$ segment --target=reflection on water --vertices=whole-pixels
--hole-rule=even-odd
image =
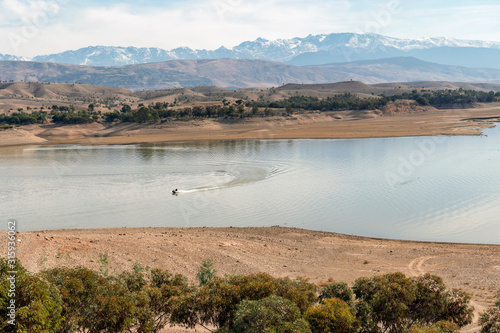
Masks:
[[[0,149],[0,211],[4,220],[16,218],[21,230],[72,228],[162,226],[260,226],[280,225],[378,237],[425,240],[500,244],[500,173],[500,131],[496,128],[487,131],[488,136],[474,137],[397,138],[349,140],[258,140],[118,146],[71,146],[13,147]],[[175,187],[180,190],[177,196],[170,194]]]

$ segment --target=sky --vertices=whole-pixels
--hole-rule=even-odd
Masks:
[[[495,41],[500,41],[500,4],[498,0],[453,1],[443,0],[292,0],[169,0],[165,1],[145,0],[126,1],[104,0],[0,0],[0,53],[28,57],[62,52],[95,45],[118,46],[155,47],[170,49],[186,46],[196,49],[215,49],[221,46],[230,48],[243,42],[261,37],[272,40],[282,38],[305,37],[310,34],[324,34],[345,32],[376,33],[399,38],[446,37]]]

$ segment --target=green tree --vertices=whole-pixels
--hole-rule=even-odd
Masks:
[[[173,316],[175,322],[192,328],[195,324],[212,325],[218,328],[228,328],[233,327],[235,312],[238,304],[244,300],[259,300],[274,295],[288,299],[293,303],[303,312],[310,306],[316,302],[316,286],[302,279],[294,280],[287,278],[276,278],[264,273],[240,275],[221,277],[215,276],[206,284],[201,286],[191,295],[185,295],[178,300]]]
[[[311,332],[308,324],[301,316],[300,309],[291,301],[281,297],[274,295],[263,299],[254,301],[248,300],[243,300],[238,306],[235,314],[234,327],[229,330],[235,332],[258,333],[302,333]]]
[[[123,272],[120,276],[121,279],[132,293],[136,308],[135,321],[132,327],[136,332],[158,332],[166,326],[171,320],[172,313],[178,299],[184,295],[192,294],[192,290],[188,285],[187,279],[180,274],[174,275],[167,271],[156,269],[151,270],[149,278],[145,273],[145,270],[138,265],[134,265],[132,272]]]
[[[393,332],[402,332],[407,325],[407,320],[409,313],[409,306],[415,298],[415,287],[410,280],[403,273],[393,273],[380,276],[376,276],[371,278],[361,278],[356,280],[353,287],[353,291],[358,301],[357,308],[357,314],[362,322],[362,327],[369,331],[376,330],[376,327],[381,327],[382,331]]]
[[[333,282],[323,287],[319,291],[318,301],[321,302],[326,299],[337,298],[345,302],[349,305],[352,305],[353,299],[353,292],[346,282]]]
[[[60,326],[62,319],[61,313],[63,305],[59,291],[47,281],[40,276],[28,273],[22,266],[20,262],[16,260],[13,268],[8,261],[2,258],[0,261],[0,314],[2,318],[0,322],[0,331],[5,332],[40,332],[49,333],[56,332]],[[15,300],[15,317],[9,316],[12,305],[11,300]],[[16,271],[18,274],[11,274],[10,271]],[[7,321],[14,319],[16,320],[10,323]]]
[[[472,322],[473,308],[469,305],[470,297],[465,293],[459,290],[453,290],[449,291],[440,277],[429,274],[424,275],[412,279],[416,289],[415,299],[410,306],[410,320],[421,324],[426,325],[442,321],[448,321],[456,324],[461,327],[466,325]]]
[[[138,108],[138,110],[134,112],[134,121],[141,123],[151,122],[155,122],[159,120],[159,118],[158,111],[153,109],[153,110],[148,107],[143,107]]]
[[[122,114],[123,113],[127,113],[132,111],[132,109],[130,105],[124,104],[121,109]]]
[[[214,263],[211,259],[207,259],[203,261],[201,266],[198,271],[196,276],[200,285],[201,286],[206,284],[216,275],[216,271],[214,267]]]
[[[362,325],[362,332],[373,332],[383,331],[392,332],[402,332],[409,329],[414,325],[428,326],[441,321],[447,321],[462,327],[472,322],[473,309],[470,305],[470,296],[461,290],[447,290],[440,278],[429,274],[415,278],[407,278],[403,273],[393,273],[369,278],[361,278],[355,281],[353,288],[356,299],[356,308],[357,316]]]
[[[307,309],[304,316],[310,325],[313,333],[356,333],[358,326],[358,322],[350,307],[346,302],[336,298],[330,298],[326,299],[323,299],[322,303],[313,306]]]
[[[61,295],[64,306],[62,311],[63,321],[59,330],[54,332],[65,332],[79,330],[91,332],[99,332],[103,331],[114,332],[122,331],[130,327],[133,323],[135,311],[135,303],[129,290],[121,283],[113,278],[105,278],[98,273],[86,268],[78,267],[76,268],[56,268],[41,272],[41,276],[45,278],[56,287]]]
[[[415,100],[418,104],[422,106],[426,106],[430,105],[430,103],[428,99],[422,96],[420,96],[415,99]]]

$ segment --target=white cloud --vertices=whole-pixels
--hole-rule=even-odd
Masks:
[[[432,8],[412,8],[402,11],[400,15],[396,17],[394,26],[387,29],[387,34],[404,37],[453,37],[463,39],[476,39],[483,40],[500,41],[500,22],[498,18],[500,15],[500,5],[473,5],[469,6],[459,6]]]
[[[183,46],[212,49],[222,46],[231,47],[244,41],[262,37],[270,39],[287,38],[311,34],[339,32],[368,32],[369,28],[375,26],[380,33],[396,37],[441,36],[463,38],[500,40],[500,28],[497,17],[500,13],[500,6],[445,7],[438,9],[432,7],[422,8],[403,0],[383,0],[370,2],[370,8],[365,8],[355,1],[337,0],[332,1],[318,0],[314,1],[282,0],[236,0],[184,1],[165,7],[140,7],[140,3],[133,5],[120,4],[110,5],[97,4],[90,7],[84,3],[74,3],[62,0],[30,1],[4,0],[0,3],[3,15],[8,10],[18,21],[0,25],[0,52],[28,56],[52,53],[94,45],[135,46],[139,47],[152,46],[168,49]],[[383,12],[391,1],[401,2],[401,11],[393,14],[388,18]],[[25,24],[20,18],[40,14],[40,8],[46,8],[39,17],[43,24]],[[13,45],[8,37],[14,33],[24,38],[21,44]],[[34,27],[36,31],[25,38],[27,28]],[[52,3],[57,3],[59,7],[50,7]]]

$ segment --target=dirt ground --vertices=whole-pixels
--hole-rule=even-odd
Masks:
[[[98,270],[102,264],[99,260],[99,254],[109,254],[109,271],[118,273],[123,270],[130,269],[136,263],[153,268],[160,268],[185,275],[194,283],[197,270],[204,259],[212,259],[219,275],[266,272],[278,277],[292,277],[305,276],[315,283],[325,282],[330,279],[352,283],[356,278],[399,271],[411,276],[419,275],[427,272],[441,276],[449,288],[460,288],[472,294],[475,309],[481,311],[493,304],[495,291],[500,287],[500,246],[463,244],[415,242],[366,238],[332,233],[280,227],[263,228],[134,228],[62,230],[19,233],[18,257],[29,271],[36,272],[53,267],[72,267],[80,265]],[[190,332],[182,328],[167,328],[164,332]],[[477,325],[466,328],[463,332],[477,332]],[[1,236],[6,243],[5,231]],[[198,327],[197,332],[205,331]]]

